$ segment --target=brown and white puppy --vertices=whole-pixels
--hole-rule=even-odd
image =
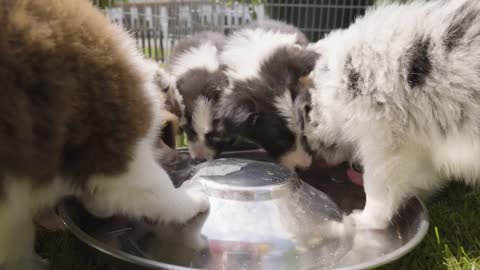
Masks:
[[[189,151],[192,157],[197,160],[209,160],[216,157],[230,140],[227,136],[221,136],[216,133],[216,124],[213,120],[214,113],[218,102],[224,90],[228,85],[228,80],[218,58],[219,53],[224,45],[225,38],[222,34],[213,32],[201,32],[192,36],[179,41],[175,47],[169,67],[171,74],[175,79],[175,84],[176,88],[168,95],[175,97],[182,110],[183,116],[181,121],[181,125],[187,135]]]
[[[94,213],[103,215],[122,214],[135,218],[146,218],[168,222],[185,222],[208,207],[208,201],[204,194],[187,184],[176,190],[168,176],[154,158],[154,147],[160,127],[163,101],[155,84],[155,67],[141,56],[127,33],[111,23],[87,1],[67,0],[5,0],[0,5],[0,135],[0,267],[4,270],[26,270],[39,269],[34,262],[34,231],[32,217],[39,211],[51,207],[64,196],[72,195],[80,197]]]
[[[282,164],[292,169],[309,167],[311,163],[311,157],[308,146],[302,135],[300,124],[293,105],[295,99],[302,87],[302,77],[308,75],[314,67],[317,56],[316,52],[304,49],[308,41],[300,31],[289,25],[278,22],[268,21],[249,26],[234,33],[229,37],[220,57],[222,64],[226,65],[229,79],[229,85],[221,99],[217,117],[220,123],[219,128],[223,133],[245,138],[256,143],[265,149],[271,156]]]

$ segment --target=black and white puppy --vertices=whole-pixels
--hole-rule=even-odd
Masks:
[[[321,150],[327,159],[359,158],[364,166],[364,186],[366,194],[366,205],[363,212],[353,214],[354,220],[359,227],[374,228],[386,227],[404,199],[413,194],[433,190],[444,185],[447,179],[461,179],[470,184],[479,183],[480,175],[479,157],[480,149],[480,2],[470,0],[418,2],[402,5],[392,4],[373,10],[346,30],[335,31],[313,46],[321,55],[312,74],[315,86],[311,91],[311,106],[306,102],[301,107],[309,116],[305,131],[309,142],[315,150]]]
[[[170,67],[170,72],[176,82],[175,95],[182,111],[181,126],[186,132],[189,143],[188,145],[191,156],[197,160],[209,160],[215,158],[228,141],[228,137],[218,135],[215,131],[216,124],[213,120],[214,110],[223,91],[228,86],[228,81],[223,68],[220,64],[218,55],[225,43],[225,37],[221,34],[213,32],[201,32],[185,39],[179,41],[174,50]]]
[[[291,26],[278,22],[267,21],[253,26],[249,26],[234,33],[228,38],[224,48],[220,55],[221,63],[225,65],[229,81],[229,85],[221,99],[217,117],[221,124],[219,128],[226,134],[231,134],[245,138],[261,146],[275,159],[291,169],[309,167],[311,163],[311,157],[306,142],[301,133],[301,127],[296,115],[293,105],[294,99],[302,87],[301,79],[310,73],[314,66],[318,54],[314,51],[304,49],[307,39],[300,31]]]

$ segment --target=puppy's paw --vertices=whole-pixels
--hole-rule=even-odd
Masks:
[[[107,209],[103,207],[100,207],[94,203],[90,201],[87,201],[83,200],[83,205],[88,212],[94,216],[98,218],[102,218],[104,219],[112,217],[114,214],[112,210],[111,209]]]
[[[367,212],[360,210],[354,210],[352,213],[344,218],[344,222],[352,224],[356,229],[361,230],[382,230],[387,228],[390,224],[390,220],[385,218],[371,215]]]
[[[195,233],[197,234],[192,234],[188,236],[188,240],[187,238],[184,242],[187,247],[197,251],[203,250],[208,248],[209,244],[208,240],[201,235],[200,233]]]
[[[185,181],[179,189],[179,191],[184,192],[187,196],[191,198],[194,205],[196,205],[198,212],[204,212],[208,210],[210,205],[208,196],[207,195],[203,190],[202,186],[200,184],[196,183],[193,181]]]
[[[177,223],[185,223],[200,213],[208,210],[210,205],[208,197],[203,191],[201,185],[193,183],[190,181],[185,181],[181,187],[177,189],[178,198],[180,204],[173,215],[172,220]]]

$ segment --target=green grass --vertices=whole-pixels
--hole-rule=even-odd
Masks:
[[[430,199],[427,205],[431,219],[431,227],[423,243],[408,255],[394,263],[380,268],[380,270],[426,270],[435,269],[458,270],[480,270],[480,191],[457,184],[452,184],[449,188]],[[78,252],[79,246],[67,233],[39,231],[39,247],[42,255],[51,258],[53,270],[110,270],[110,267],[97,258]]]
[[[176,147],[178,148],[182,147],[186,147],[188,144],[187,138],[185,134],[180,134],[182,135],[177,135],[176,140]]]
[[[145,47],[146,48],[143,48],[144,55],[149,58],[155,58],[155,52],[159,60],[160,58],[161,60],[161,55],[162,49],[160,48],[150,48],[150,51],[149,48]],[[170,51],[164,48],[163,50],[163,54],[165,58],[165,59],[169,59],[168,58]]]
[[[428,234],[422,244],[411,253],[397,262],[381,268],[382,270],[387,269],[413,270],[420,269],[438,269],[461,270],[480,270],[480,191],[469,188],[459,184],[452,184],[451,186],[431,199],[427,204],[431,220],[431,226]]]

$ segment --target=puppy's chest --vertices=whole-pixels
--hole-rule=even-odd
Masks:
[[[444,175],[450,177],[456,177],[464,179],[467,181],[477,181],[480,177],[480,140],[475,140],[466,136],[456,136],[446,140],[438,141],[433,140],[432,147],[432,157],[435,167]]]

